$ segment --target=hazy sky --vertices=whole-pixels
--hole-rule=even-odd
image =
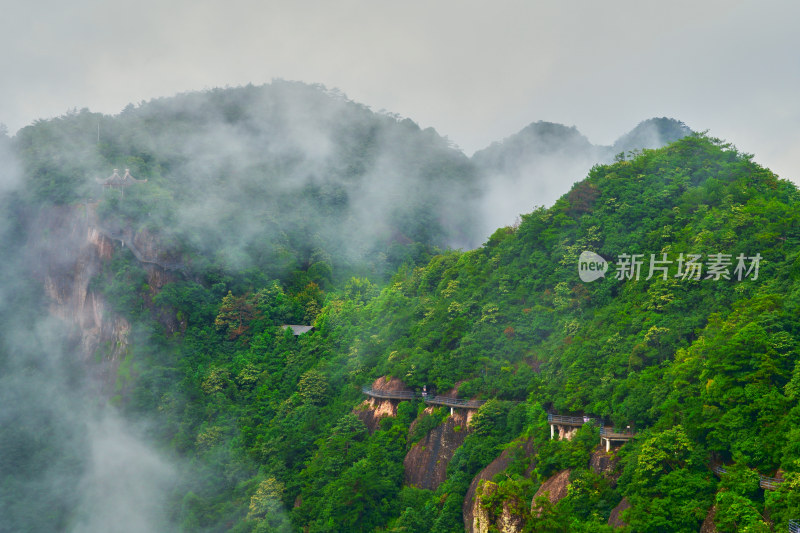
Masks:
[[[75,107],[116,114],[127,104],[189,90],[267,82],[275,78],[319,83],[342,90],[353,100],[408,117],[445,135],[469,154],[540,119],[577,126],[594,144],[607,144],[645,118],[668,115],[729,141],[784,177],[800,182],[800,2],[793,0],[768,1],[704,0],[570,0],[526,1],[408,0],[293,1],[245,0],[4,0],[0,31],[0,120],[13,132],[37,119],[58,116]]]

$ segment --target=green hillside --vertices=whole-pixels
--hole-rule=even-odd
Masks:
[[[185,253],[195,272],[256,270],[271,277],[285,277],[293,271],[309,272],[318,284],[360,273],[380,277],[392,272],[404,261],[416,260],[437,248],[474,245],[472,214],[468,214],[476,196],[476,175],[468,159],[432,129],[422,130],[412,121],[374,112],[333,91],[300,83],[277,81],[269,85],[222,89],[180,95],[129,106],[118,115],[109,116],[82,110],[23,128],[12,140],[24,166],[27,193],[34,205],[101,201],[100,212],[108,228],[130,227],[154,231],[166,247]],[[130,186],[124,190],[105,190],[97,183],[109,177],[116,166],[121,174],[126,167],[136,179],[148,179],[147,186]]]
[[[546,512],[527,518],[530,531],[556,523],[571,531],[603,531],[611,509],[625,496],[632,505],[627,519],[632,531],[696,531],[714,502],[719,531],[769,530],[800,514],[796,473],[800,470],[797,426],[800,371],[797,366],[800,220],[797,189],[720,141],[697,135],[609,166],[599,166],[552,207],[525,215],[518,227],[501,228],[478,250],[437,255],[426,266],[402,268],[383,288],[358,277],[327,294],[313,333],[296,337],[277,328],[303,300],[273,284],[220,298],[197,283],[168,285],[158,298],[189,318],[187,331],[153,351],[122,403],[129,412],[162,414],[159,436],[206,473],[174,510],[189,530],[220,530],[233,521],[238,532],[280,527],[316,531],[461,531],[464,493],[475,474],[514,440],[527,435],[538,443],[532,474],[519,465],[511,466],[492,505],[501,505],[504,497],[531,498],[538,484],[559,469],[572,467],[577,489]],[[415,435],[408,428],[424,406],[407,401],[371,435],[351,412],[361,400],[360,386],[382,375],[396,376],[411,388],[445,391],[459,383],[459,397],[490,399],[474,418],[469,435],[448,466],[448,480],[434,492],[402,486],[403,458]],[[599,437],[587,425],[573,441],[550,441],[544,411],[600,416],[610,425],[636,427],[638,437],[621,449],[621,477],[614,487],[587,470],[586,462]],[[618,279],[613,265],[604,279],[585,284],[578,278],[578,256],[588,249],[617,264],[622,254],[644,254],[640,279]],[[676,278],[678,254],[699,254],[706,268],[713,254],[729,254],[728,279]],[[776,492],[759,490],[757,473],[773,477],[780,468],[786,481]],[[650,254],[673,261],[666,280],[659,270],[648,280]],[[733,473],[718,480],[708,468],[713,463],[726,464]],[[741,253],[748,269],[759,253],[759,273],[735,270]],[[436,416],[424,428],[439,424]]]
[[[800,192],[724,142],[695,133],[660,149],[634,150],[633,132],[619,141],[626,149],[614,164],[598,165],[551,206],[523,215],[517,225],[497,229],[480,248],[471,246],[483,223],[474,214],[491,182],[480,167],[431,130],[368,109],[320,87],[278,82],[268,86],[208,91],[143,103],[112,117],[83,111],[30,125],[10,140],[0,135],[0,168],[19,157],[22,186],[0,191],[7,216],[0,223],[1,264],[13,282],[0,287],[0,401],[15,408],[0,413],[0,512],[11,530],[81,530],[93,514],[82,485],[96,468],[96,406],[107,402],[158,451],[176,474],[158,485],[165,531],[461,532],[472,500],[490,532],[505,518],[519,531],[697,531],[712,519],[717,531],[784,531],[790,519],[800,518],[800,256]],[[113,337],[87,360],[79,359],[82,323],[46,318],[48,308],[75,299],[64,287],[86,281],[84,300],[109,302],[91,310],[90,327],[124,323],[124,337]],[[380,382],[486,402],[474,413],[432,406],[421,395],[399,402],[380,419],[366,403],[362,387]],[[603,428],[630,429],[636,436],[605,455],[597,425],[584,424],[570,440],[551,439],[547,413],[595,418]],[[430,465],[446,465],[444,480],[424,489],[404,481]],[[609,266],[602,278],[583,282],[579,264],[583,251]],[[115,167],[147,182],[120,188],[100,186]],[[559,476],[570,482],[556,502],[537,491]],[[651,124],[663,135],[685,134],[683,124],[661,118]],[[573,128],[550,128],[569,145],[590,146]],[[512,167],[527,150],[499,158]],[[298,336],[286,324],[315,326]],[[81,265],[100,264],[89,280]],[[766,490],[759,475],[774,479]]]

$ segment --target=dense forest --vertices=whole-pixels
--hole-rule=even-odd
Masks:
[[[195,93],[131,106],[114,118],[84,111],[29,126],[1,144],[0,161],[17,160],[19,184],[5,178],[3,240],[5,269],[18,281],[3,288],[4,331],[14,331],[0,351],[0,399],[16,409],[0,409],[0,531],[92,530],[92,506],[70,481],[95,467],[82,451],[97,444],[82,428],[84,401],[106,404],[151,445],[176,474],[160,485],[161,530],[260,532],[680,531],[785,531],[789,520],[800,518],[800,191],[728,144],[664,118],[650,123],[666,146],[635,130],[604,151],[592,148],[598,162],[580,182],[566,175],[563,193],[550,207],[532,207],[514,224],[496,229],[481,246],[483,197],[498,195],[493,179],[529,167],[526,139],[554,134],[536,148],[544,153],[587,148],[575,130],[541,123],[468,159],[433,130],[421,130],[410,120],[378,114],[322,88],[284,83]],[[58,256],[60,272],[73,268],[64,255],[41,251],[61,234],[47,223],[53,210],[93,217],[110,247],[88,284],[90,293],[110,304],[105,314],[131,325],[120,351],[108,344],[81,362],[75,324],[48,318],[47,267],[30,263]],[[420,393],[407,400],[367,401],[361,387],[395,383],[405,391],[484,401],[469,413],[431,405]],[[594,418],[565,438],[551,438],[548,413]],[[578,275],[582,252],[590,251],[609,264],[604,276],[588,283]],[[115,166],[146,182],[116,188],[99,185]],[[604,452],[599,427],[629,429],[632,437]],[[441,480],[418,482],[425,452],[443,473]],[[561,475],[567,481],[559,498],[546,488]],[[299,336],[286,324],[314,326]],[[141,261],[146,241],[153,261]]]

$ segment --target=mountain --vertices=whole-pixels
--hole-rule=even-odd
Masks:
[[[652,149],[664,146],[691,134],[692,132],[687,126],[678,120],[663,117],[661,118],[652,118],[639,123],[634,129],[617,139],[610,148],[611,153],[616,154],[645,149]]]
[[[768,527],[764,515],[781,527],[800,510],[794,490],[800,465],[793,428],[800,414],[795,386],[800,370],[796,318],[800,306],[798,190],[719,141],[694,134],[666,147],[595,169],[552,206],[523,216],[519,227],[499,229],[480,250],[439,256],[422,269],[401,271],[391,285],[361,307],[347,309],[346,299],[333,305],[306,346],[319,350],[330,342],[350,346],[321,366],[332,390],[351,390],[377,376],[373,391],[390,375],[409,390],[429,390],[488,401],[475,411],[449,413],[429,404],[397,400],[391,410],[377,391],[368,409],[383,416],[379,429],[370,437],[353,432],[353,443],[406,446],[405,479],[419,479],[418,447],[439,449],[439,461],[447,463],[445,481],[423,478],[425,485],[399,484],[399,451],[373,457],[365,450],[352,467],[344,445],[320,441],[305,466],[310,476],[297,493],[301,502],[292,512],[298,527],[323,528],[327,520],[365,531],[383,525],[395,531],[463,531],[465,510],[471,510],[476,531],[492,526],[509,530],[612,530],[608,523],[626,522],[634,531],[697,531],[708,517],[720,527]],[[622,432],[608,455],[593,424],[563,433],[572,440],[551,440],[546,412],[592,418],[609,432]],[[614,263],[604,278],[582,282],[578,268],[583,250]],[[358,523],[332,500],[359,503]],[[626,267],[626,254],[643,260],[640,271]],[[703,272],[687,271],[687,261],[693,256]],[[386,500],[392,518],[386,521],[380,502]],[[715,478],[713,465],[723,465],[725,473]],[[461,443],[454,453],[445,452],[452,442]],[[631,428],[636,437],[629,441],[624,428]],[[537,498],[550,489],[550,499]]]
[[[683,125],[663,118],[648,122],[610,147],[594,147],[573,128],[541,122],[469,159],[434,132],[360,106],[320,87],[280,82],[271,85],[191,93],[141,104],[113,117],[83,111],[31,125],[12,139],[0,136],[1,265],[8,278],[0,291],[0,531],[409,531],[610,531],[622,524],[632,531],[779,530],[799,515],[800,331],[800,214],[798,189],[719,140],[692,133],[658,149],[636,150],[660,135],[681,135]],[[466,251],[445,248],[478,235],[475,214],[495,175],[519,175],[539,158],[556,162],[580,153],[613,159],[615,149],[625,154],[563,182],[566,191],[549,206],[535,208]]]
[[[382,275],[436,248],[472,245],[468,214],[475,199],[476,179],[470,161],[431,129],[422,131],[414,122],[375,113],[323,87],[287,82],[190,93],[131,106],[117,116],[105,116],[84,110],[50,121],[41,121],[20,131],[14,140],[26,170],[28,193],[38,202],[70,203],[102,201],[99,214],[108,228],[147,227],[178,249],[195,253],[193,269],[226,268],[240,271],[255,268],[280,277],[318,265],[317,283],[359,272]],[[123,194],[114,188],[104,191],[96,182],[112,175],[112,168],[129,169],[135,178],[148,180],[147,186],[129,186]]]
[[[575,128],[548,122],[532,123],[521,131],[474,154],[472,158],[482,177],[484,194],[481,209],[484,236],[489,235],[495,228],[510,224],[516,216],[527,212],[540,205],[550,206],[596,164],[611,162],[617,154],[660,147],[691,134],[691,130],[680,121],[667,118],[653,118],[642,122],[610,146],[594,145]]]

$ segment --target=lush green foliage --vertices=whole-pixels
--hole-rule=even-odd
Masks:
[[[84,110],[26,127],[12,140],[26,170],[26,193],[36,203],[100,202],[98,210],[105,227],[111,232],[130,226],[155,233],[162,244],[182,253],[195,274],[207,276],[211,273],[250,271],[304,285],[310,280],[326,288],[334,279],[343,282],[359,272],[381,280],[404,262],[423,259],[444,246],[475,244],[474,226],[463,209],[477,202],[476,176],[470,161],[431,129],[421,130],[414,122],[376,113],[322,87],[275,80],[271,85],[190,93],[128,107],[114,118]],[[133,176],[148,183],[105,189],[98,184],[116,168],[129,168]],[[303,279],[288,278],[293,271]]]
[[[205,105],[222,114],[232,132],[248,126],[241,101],[257,97],[250,87],[239,92],[187,97],[185,114],[160,101],[128,111],[107,124],[107,138],[94,155],[97,172],[110,162],[128,164],[155,186],[117,198],[111,190],[98,208],[106,223],[161,228],[177,224],[170,206],[196,203],[198,183],[209,187],[239,211],[214,220],[218,227],[187,226],[161,237],[191,262],[183,279],[167,284],[152,298],[142,266],[129,254],[118,252],[93,285],[134,322],[132,364],[120,371],[117,401],[128,415],[152,417],[154,438],[186,459],[193,476],[172,496],[173,515],[186,531],[463,531],[463,501],[473,477],[507,447],[532,439],[535,457],[519,452],[481,504],[498,517],[503,504],[512,501],[530,530],[605,531],[609,514],[624,496],[633,505],[624,517],[633,531],[697,531],[714,503],[719,530],[768,528],[766,516],[779,528],[800,514],[797,490],[800,473],[800,353],[800,208],[798,189],[719,141],[698,135],[593,170],[552,207],[524,215],[518,226],[498,229],[478,250],[443,252],[423,261],[447,229],[431,222],[439,209],[433,197],[393,214],[393,223],[404,236],[385,249],[381,267],[349,268],[338,225],[307,238],[347,203],[349,190],[310,180],[299,195],[282,194],[276,176],[300,172],[289,150],[276,159],[284,167],[238,166],[208,172],[183,160],[189,152],[166,143],[180,129],[202,129]],[[458,395],[488,400],[474,416],[467,435],[447,466],[447,479],[433,492],[403,485],[404,459],[410,447],[449,416],[443,410],[424,415],[421,403],[406,400],[371,433],[358,416],[362,385],[382,376],[395,376],[411,388],[445,392],[458,385]],[[572,441],[550,441],[545,411],[592,413],[610,425],[635,427],[639,436],[619,450],[619,478],[596,474],[587,465],[600,437],[595,427],[583,426]],[[73,201],[85,194],[68,166],[70,179],[60,179],[38,139],[92,120],[84,113],[23,131],[18,142],[32,173],[30,195],[55,202]],[[648,274],[649,257],[718,253],[762,257],[758,277],[692,280]],[[367,175],[377,140],[359,121],[340,124],[332,112],[337,151],[353,155],[319,167],[341,177]],[[578,257],[588,249],[615,263],[622,254],[644,254],[641,278],[619,280],[611,269],[603,280],[585,284],[577,276]],[[462,162],[438,142],[408,169],[456,185]],[[571,469],[569,495],[556,504],[538,500],[539,514],[530,511],[530,500],[541,482],[563,469]],[[149,130],[167,144],[157,158],[131,132]],[[780,470],[787,479],[778,491],[765,492],[758,486],[756,473],[773,476]],[[261,207],[253,198],[265,177],[276,197]],[[437,136],[419,131],[420,138],[400,150],[408,156]],[[315,331],[297,337],[281,324],[314,323]],[[243,188],[226,192],[217,182],[222,175],[234,175]],[[708,468],[713,461],[729,465],[729,473],[717,479]],[[168,336],[159,319],[174,315],[180,325]],[[246,218],[258,220],[254,234],[238,239]],[[376,127],[383,121],[360,109],[357,116]],[[399,268],[388,282],[382,275],[387,265]],[[269,210],[288,216],[286,221],[270,219]],[[268,108],[278,122],[283,108]],[[410,124],[392,122],[391,128],[414,128]]]
[[[237,491],[253,495],[256,480],[271,479],[285,488],[270,493],[297,529],[308,525],[311,531],[370,531],[382,526],[407,531],[460,531],[463,496],[476,473],[498,455],[503,445],[526,433],[536,438],[538,454],[533,473],[510,469],[493,497],[497,502],[531,497],[537,483],[561,469],[572,468],[570,496],[529,519],[531,524],[558,523],[575,530],[598,530],[624,494],[633,505],[626,518],[635,531],[696,531],[715,500],[718,508],[717,523],[723,530],[761,522],[766,508],[784,522],[798,510],[789,490],[766,494],[751,483],[752,473],[795,472],[798,450],[791,432],[797,421],[797,316],[800,294],[797,263],[800,238],[797,190],[724,145],[700,135],[613,165],[598,167],[552,208],[525,215],[519,227],[499,229],[480,250],[442,254],[423,267],[405,267],[380,291],[361,278],[317,298],[316,331],[298,338],[275,327],[288,319],[299,319],[306,305],[300,292],[287,293],[277,284],[233,294],[186,282],[167,286],[156,301],[182,314],[188,327],[160,352],[179,354],[142,374],[134,399],[146,388],[153,403],[128,401],[129,409],[164,412],[163,437],[208,469],[209,485],[192,493],[202,503],[182,508],[184,523],[207,529],[238,515],[253,531],[261,522]],[[410,443],[439,423],[440,416],[423,416],[412,433],[408,427],[420,411],[407,402],[372,435],[350,412],[360,399],[358,386],[380,375],[396,375],[409,386],[444,391],[459,383],[461,395],[524,401],[516,405],[490,400],[473,419],[469,435],[448,466],[448,480],[434,492],[402,487],[403,458]],[[576,278],[577,257],[586,248],[614,261],[622,253],[762,254],[758,279],[690,281],[672,277],[621,281],[609,272],[605,279],[588,285]],[[589,412],[643,432],[624,449],[620,482],[614,485],[586,468],[597,432],[586,428],[570,443],[549,441],[540,403],[559,411]],[[718,481],[707,468],[711,459],[741,465],[742,482],[727,476]],[[168,375],[182,376],[179,387]]]

